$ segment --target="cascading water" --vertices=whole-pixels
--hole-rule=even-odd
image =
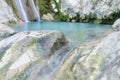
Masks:
[[[33,0],[29,0],[30,4],[33,9],[32,8],[35,18],[36,19],[38,20],[36,21],[40,21],[40,16],[38,11]]]
[[[14,0],[19,13],[20,18],[24,21],[27,22],[29,22],[31,19],[31,21],[35,20],[36,21],[40,21],[40,16],[36,6],[35,5],[34,0]]]
[[[21,1],[23,0],[14,0],[16,4],[18,11],[20,15],[25,22],[29,22],[28,17],[27,19],[27,15],[24,9]]]

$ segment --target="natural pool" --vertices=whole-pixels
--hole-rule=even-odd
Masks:
[[[14,30],[19,31],[29,31],[44,30],[55,30],[62,31],[67,39],[71,41],[76,42],[77,44],[79,43],[83,43],[81,42],[87,41],[89,40],[98,38],[102,36],[103,34],[111,29],[111,25],[103,25],[99,24],[85,23],[79,23],[63,22],[46,22],[40,21],[42,22],[35,22],[23,23],[19,25],[15,25],[13,28]]]

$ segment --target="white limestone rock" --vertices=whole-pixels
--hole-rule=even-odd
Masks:
[[[42,17],[42,20],[49,21],[53,21],[54,19],[52,14],[48,13],[46,15],[45,13]]]
[[[120,30],[120,19],[117,19],[112,26],[113,30]]]
[[[55,31],[34,31],[32,32],[21,32],[14,35],[1,41],[0,42],[0,76],[1,80],[14,80],[16,77],[19,80],[19,75],[21,75],[26,69],[30,67],[34,64],[35,66],[36,62],[43,63],[49,58],[58,50],[67,44],[67,41],[61,32]]]
[[[54,74],[55,78],[55,80],[119,80],[120,72],[120,40],[120,31],[118,32],[114,32],[109,35],[101,41],[96,43],[89,44],[81,46],[72,51],[66,58],[64,62]]]
[[[109,16],[112,12],[113,14],[115,10],[116,11],[120,10],[120,0],[61,0],[61,4],[62,8],[61,6],[61,11],[65,13],[70,15],[71,17],[76,16],[77,13],[79,13],[81,17],[84,17],[86,15],[94,14],[98,17],[96,18],[104,18],[105,16]]]
[[[16,23],[16,19],[12,10],[5,0],[0,0],[0,23],[7,23],[15,21]]]
[[[15,35],[15,31],[13,29],[6,25],[2,24],[0,24],[0,40],[1,40],[8,37],[13,35],[14,33]]]

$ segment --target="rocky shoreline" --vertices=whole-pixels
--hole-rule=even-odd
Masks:
[[[78,2],[82,0],[77,0],[74,4],[69,2],[66,2],[66,0],[62,0],[62,6],[66,6],[61,10],[64,11],[60,14],[56,13],[53,11],[48,11],[49,7],[51,9],[53,8],[47,6],[48,9],[41,13],[46,16],[42,18],[50,21],[55,19],[52,18],[53,14],[57,14],[57,16],[55,20],[70,21],[76,22],[77,20],[81,22],[81,18],[84,22],[94,22],[98,23],[105,22],[103,23],[110,22],[107,20],[111,20],[110,23],[114,21],[113,28],[114,31],[107,32],[105,36],[100,39],[95,40],[85,43],[81,44],[74,48],[70,48],[74,46],[70,46],[68,41],[65,37],[62,32],[56,31],[39,31],[17,32],[13,30],[13,29],[8,26],[4,25],[5,24],[13,23],[13,22],[18,23],[20,21],[16,15],[15,11],[12,11],[13,5],[11,5],[11,7],[7,4],[5,0],[0,0],[1,4],[0,5],[2,8],[0,11],[0,23],[5,23],[0,25],[0,80],[120,80],[120,26],[120,21],[118,13],[119,13],[119,6],[120,5],[116,6],[119,2],[119,0],[118,1],[106,0],[99,1],[95,0],[93,1],[85,0],[86,2],[82,1],[84,5],[79,5],[81,6],[76,7],[77,1],[79,1]],[[105,13],[103,14],[105,15],[98,15],[99,10],[101,14]],[[76,15],[72,18],[71,19],[70,15],[73,16],[74,14]],[[50,5],[49,3],[42,1],[44,3]],[[57,2],[58,6],[57,8],[59,8],[59,2]],[[78,15],[78,11],[81,14],[83,15]],[[90,11],[94,11],[92,15]],[[40,1],[39,0],[35,1],[36,3]],[[41,8],[41,5],[36,5]],[[101,19],[97,18],[99,17],[103,17]],[[12,3],[11,1],[9,2],[8,0],[8,3]],[[85,13],[84,10],[88,10]],[[114,11],[115,9],[115,15],[114,13],[113,9]],[[93,5],[93,4],[97,4],[98,5]],[[108,14],[112,14],[112,16],[110,15]],[[95,19],[92,21],[90,20]],[[105,16],[108,15],[108,17]],[[99,9],[98,11],[96,10]]]
[[[67,46],[68,42],[62,33],[58,31],[41,31],[21,32],[16,32],[9,27],[5,25],[1,24],[0,27],[1,31],[0,36],[1,41],[0,42],[0,74],[1,80],[17,80],[15,79],[22,80],[34,80],[32,79],[41,80],[91,80],[119,80],[119,52],[120,47],[119,46],[119,37],[120,33],[119,31],[110,33],[107,37],[94,41],[82,44],[79,46],[69,51],[69,48],[64,46]],[[62,49],[63,47],[63,53],[58,51]],[[59,67],[56,69],[58,65],[59,63]],[[68,52],[65,51],[68,49]],[[55,59],[55,55],[57,56]],[[58,58],[62,57],[61,58],[61,59]]]

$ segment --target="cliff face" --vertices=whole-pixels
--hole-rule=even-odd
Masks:
[[[8,4],[7,4],[5,0],[0,0],[0,23],[5,23],[16,22],[16,19],[12,10]]]
[[[116,0],[74,0],[76,1],[72,0],[61,0],[61,2],[62,8],[61,8],[63,12],[68,13],[66,14],[70,14],[70,16],[75,16],[78,12],[80,15],[80,16],[84,17],[86,15],[95,14],[97,18],[103,18],[107,16],[108,16],[115,11],[120,10],[120,0],[114,1]]]
[[[72,0],[61,0],[61,11],[66,14],[69,14],[70,17],[80,17],[80,21],[78,18],[78,21],[89,22],[95,22],[95,21],[100,23],[107,23],[107,20],[109,24],[109,20],[112,24],[113,22],[113,21],[120,17],[119,12],[120,14],[120,0],[115,1],[117,0],[74,0],[76,1]],[[105,21],[106,19],[106,22]]]

